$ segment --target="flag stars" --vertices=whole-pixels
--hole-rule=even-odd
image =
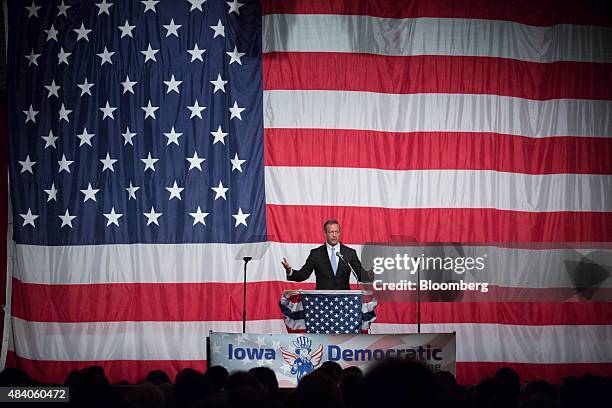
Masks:
[[[38,10],[42,9],[41,8],[41,6],[37,6],[33,0],[31,6],[27,6],[25,7],[28,12],[28,20],[30,17],[34,17],[38,18]]]
[[[74,162],[75,161],[67,160],[64,153],[62,156],[62,159],[58,161],[59,168],[58,173],[62,173],[60,172],[65,171],[68,173],[71,173],[69,166],[74,163]]]
[[[113,5],[113,3],[108,3],[106,2],[108,1],[104,0],[100,3],[97,3],[95,4],[98,9],[98,15],[100,15],[103,13],[104,13],[110,16],[110,10],[109,10]]]
[[[210,213],[202,212],[200,206],[198,206],[197,211],[193,213],[188,214],[194,218],[193,222],[193,226],[194,226],[199,223],[200,223],[205,226],[206,226],[205,221],[205,219],[209,214]]]
[[[228,15],[232,13],[232,12],[236,12],[236,14],[240,15],[239,8],[245,5],[242,3],[240,3],[236,0],[232,0],[234,1],[228,2],[225,3],[229,6]]]
[[[115,159],[110,158],[110,154],[108,152],[106,156],[104,159],[100,159],[100,161],[103,165],[102,173],[103,171],[109,170],[113,172],[114,172],[114,163],[118,161]]]
[[[23,222],[22,226],[25,227],[26,225],[30,225],[35,228],[36,226],[34,221],[39,217],[39,215],[33,214],[30,208],[28,208],[28,210],[26,214],[18,214],[23,218]]]
[[[152,49],[150,42],[147,49],[142,51],[140,51],[145,57],[144,61],[145,63],[150,60],[157,62],[156,59],[155,54],[159,52],[159,49]]]
[[[176,80],[174,75],[172,75],[170,80],[168,81],[163,81],[166,86],[168,87],[167,90],[167,94],[171,92],[171,91],[175,91],[178,95],[180,92],[178,88],[179,86],[183,81],[180,81]]]
[[[222,24],[220,18],[216,26],[210,26],[210,28],[214,30],[214,34],[213,38],[215,38],[218,36],[226,37],[225,36],[224,26]]]
[[[236,118],[240,120],[242,120],[241,113],[242,112],[246,109],[244,108],[240,108],[235,100],[233,107],[230,107],[229,110],[231,115],[230,116],[230,120],[234,118]]]
[[[91,29],[86,29],[83,22],[80,27],[80,28],[72,30],[76,33],[77,33],[77,37],[76,41],[78,42],[79,40],[83,39],[88,42],[89,42],[88,34],[93,30]]]
[[[164,133],[164,135],[168,138],[167,145],[169,145],[172,143],[176,144],[177,146],[179,145],[178,138],[184,134],[182,133],[176,132],[173,125],[170,132],[168,133]]]
[[[133,186],[133,184],[131,180],[130,182],[130,186],[127,188],[126,189],[128,193],[128,200],[134,199],[135,201],[136,199],[135,193],[141,188],[138,186]]]
[[[177,36],[175,37],[179,38],[178,31],[178,29],[182,27],[182,25],[179,25],[175,24],[173,19],[172,18],[170,24],[162,26],[167,30],[166,37],[166,38],[172,35]]]
[[[25,56],[29,63],[28,62],[28,67],[32,65],[33,63],[35,66],[39,66],[38,65],[37,59],[43,54],[36,54],[32,48],[30,54]]]
[[[202,119],[201,111],[202,112],[207,107],[203,106],[199,106],[198,100],[196,99],[193,106],[188,106],[188,108],[191,112],[190,119],[196,117],[196,116],[201,119]]]
[[[62,15],[66,17],[67,17],[67,10],[73,6],[66,6],[64,0],[62,0],[61,4],[57,6],[58,8],[58,17]]]
[[[231,160],[230,161],[232,165],[232,172],[235,170],[237,170],[242,173],[243,172],[242,167],[241,169],[242,164],[246,162],[246,160],[243,160],[239,159],[237,153],[236,153],[234,158]]]
[[[145,165],[144,171],[146,172],[149,169],[155,171],[155,166],[154,168],[155,163],[160,159],[155,159],[151,157],[151,153],[149,152],[147,158],[141,160]]]
[[[156,6],[159,1],[157,0],[147,0],[145,1],[141,1],[141,3],[145,6],[144,13],[146,14],[147,11],[154,11],[152,12],[156,13]]]
[[[57,42],[58,41],[57,36],[57,34],[60,32],[56,29],[55,28],[53,23],[50,28],[51,29],[45,30],[44,30],[47,35],[47,37],[46,41],[48,41],[53,40]]]
[[[63,63],[67,65],[69,65],[68,58],[72,53],[65,52],[63,48],[64,47],[60,47],[60,51],[58,54],[58,65]]]
[[[124,25],[122,26],[118,26],[118,27],[121,32],[121,39],[125,36],[129,36],[129,37],[133,38],[133,36],[132,32],[136,26],[134,25],[130,25],[128,20],[126,18]]]
[[[146,119],[150,117],[154,119],[156,119],[155,112],[160,107],[152,106],[151,101],[150,99],[147,106],[140,108],[145,112],[145,116],[144,119]]]
[[[219,126],[217,131],[211,132],[209,133],[214,136],[213,145],[217,143],[218,142],[220,142],[225,145],[225,143],[224,138],[229,134],[227,133],[222,131],[221,126]]]
[[[118,108],[114,107],[111,107],[108,100],[107,101],[105,107],[101,108],[99,108],[102,112],[103,113],[103,117],[102,120],[107,119],[105,118],[109,117],[114,120],[114,116],[113,112]]]
[[[63,228],[66,226],[73,228],[72,224],[72,220],[76,218],[76,216],[74,216],[70,215],[69,211],[67,208],[66,211],[64,215],[59,215],[59,217],[61,220],[62,221],[61,228]]]
[[[88,83],[88,81],[87,76],[82,84],[77,84],[77,86],[81,89],[81,93],[80,96],[84,96],[85,94],[92,95],[91,90],[91,88],[96,84],[92,83]]]
[[[52,185],[49,189],[44,190],[44,192],[48,195],[47,200],[47,202],[52,201],[57,201],[57,193],[58,191],[55,186],[53,182]]]
[[[128,127],[127,125],[125,133],[122,133],[122,135],[124,139],[124,146],[128,144],[132,145],[133,147],[133,142],[132,140],[136,134],[136,133],[130,131],[129,125]]]
[[[224,187],[222,183],[222,181],[220,181],[218,187],[211,187],[211,188],[216,194],[214,200],[217,200],[218,198],[222,198],[227,201],[226,195],[226,191],[227,192],[229,188]]]
[[[230,65],[235,62],[239,63],[239,65],[242,65],[241,58],[241,57],[245,55],[245,53],[238,52],[237,47],[235,46],[233,51],[230,52],[226,52],[226,54],[230,56],[230,61],[229,63]]]
[[[53,82],[49,85],[47,85],[43,86],[47,89],[48,93],[47,97],[49,98],[52,96],[59,98],[58,90],[59,91],[60,90],[60,86],[56,84],[54,80],[51,81]]]
[[[22,112],[26,115],[25,123],[27,124],[30,120],[31,121],[34,123],[36,123],[36,115],[40,112],[33,109],[33,105],[31,104],[29,109]]]
[[[188,171],[195,168],[199,170],[200,171],[202,171],[201,164],[207,159],[198,157],[197,151],[196,153],[195,151],[193,157],[189,158],[189,157],[185,159],[190,163],[190,165]]]
[[[95,195],[101,190],[97,189],[93,189],[91,185],[91,183],[88,183],[87,189],[83,189],[79,191],[84,194],[84,198],[83,201],[84,203],[90,200],[97,202]]]
[[[114,207],[112,207],[110,213],[105,213],[103,214],[104,216],[107,220],[106,227],[110,226],[112,224],[117,225],[115,226],[119,227],[119,223],[118,220],[124,215],[120,213],[116,213]]]
[[[21,173],[28,172],[32,174],[33,174],[33,167],[36,163],[35,161],[31,161],[29,157],[29,155],[27,155],[24,161],[19,161],[19,163],[22,167],[20,174]]]
[[[123,88],[123,94],[125,94],[127,92],[134,94],[134,91],[133,86],[137,84],[137,81],[131,81],[129,77],[130,76],[126,74],[126,78],[125,81],[121,82],[121,84]]]
[[[156,213],[154,208],[152,205],[150,213],[143,213],[143,214],[147,219],[147,226],[153,223],[159,226],[158,218],[162,215],[164,214],[162,213]]]
[[[206,0],[188,0],[188,1],[191,5],[190,12],[196,10],[196,9],[203,12],[202,5],[202,4],[206,2]]]
[[[87,128],[84,128],[82,133],[77,135],[77,136],[80,140],[79,148],[85,144],[87,144],[92,147],[91,140],[95,135],[96,134],[89,134],[87,130]]]
[[[55,136],[54,135],[51,129],[48,136],[41,136],[44,141],[45,139],[45,144],[44,149],[51,147],[56,148],[55,142],[59,138]]]
[[[213,94],[220,90],[224,93],[226,93],[225,89],[225,85],[229,82],[227,81],[222,79],[220,74],[219,73],[217,79],[213,81],[209,81],[210,83],[214,85],[214,87]]]
[[[64,104],[62,103],[61,107],[59,111],[59,121],[64,120],[69,123],[70,121],[68,117],[68,116],[72,111],[73,110],[66,109]]]
[[[102,53],[98,53],[97,56],[101,58],[100,66],[101,65],[102,66],[106,63],[108,63],[112,65],[112,61],[111,59],[115,52],[112,52],[108,51],[106,45]]]
[[[207,50],[205,49],[199,49],[197,44],[196,42],[193,49],[189,50],[188,48],[187,52],[191,55],[191,61],[189,62],[194,62],[195,60],[199,60],[203,62],[203,59],[202,54]]]
[[[178,200],[182,200],[180,195],[184,188],[180,187],[179,188],[175,179],[173,186],[169,187],[166,187],[166,190],[170,193],[169,200],[171,200],[174,198],[178,198]]]
[[[241,225],[247,226],[247,224],[246,220],[250,215],[250,213],[243,213],[242,209],[240,208],[239,207],[238,213],[231,216],[236,219],[235,224],[235,228]]]

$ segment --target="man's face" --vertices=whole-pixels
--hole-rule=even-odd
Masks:
[[[329,245],[334,246],[339,242],[340,238],[340,228],[339,224],[329,224],[331,225],[327,225],[325,233],[326,239],[326,241]]]

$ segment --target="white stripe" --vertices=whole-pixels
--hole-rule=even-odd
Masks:
[[[266,199],[268,204],[372,207],[393,208],[492,208],[504,210],[537,212],[564,211],[584,211],[593,212],[612,211],[612,176],[606,175],[558,174],[534,175],[483,170],[386,170],[362,168],[284,167],[268,165],[265,169]]]
[[[177,283],[210,282],[242,283],[241,271],[242,263],[235,255],[243,249],[241,245],[210,244],[135,245],[105,245],[68,247],[58,246],[49,247],[25,245],[17,245],[15,252],[15,275],[23,282],[43,284],[152,283]],[[563,249],[535,249],[501,248],[494,246],[462,246],[463,255],[475,258],[486,255],[485,270],[466,274],[466,279],[508,287],[543,288],[572,288],[582,279],[581,273],[590,273],[584,265],[597,265],[605,270],[612,264],[612,246],[594,243],[592,249],[572,249],[570,244],[557,244]],[[249,263],[248,278],[251,282],[283,281],[286,275],[279,261],[285,256],[292,266],[298,268],[302,266],[312,248],[319,244],[288,244],[272,243],[261,260],[255,260]],[[460,256],[455,247],[435,248],[392,244],[383,246],[371,245],[351,245],[358,253],[365,267],[370,270],[376,257],[394,257],[398,254],[419,257],[422,253],[431,256]],[[608,276],[597,282],[600,288],[612,288],[612,277]],[[315,282],[313,274],[308,282]]]
[[[21,357],[38,360],[81,361],[113,360],[206,360],[205,340],[209,330],[240,332],[241,322],[173,322],[169,323],[153,322],[76,323],[35,323],[13,318],[13,326],[16,336],[15,353]],[[612,336],[612,326],[520,326],[489,324],[447,324],[443,325],[422,325],[422,333],[457,332],[457,361],[548,363],[595,363],[612,362],[612,350],[609,346],[609,340]],[[249,322],[249,333],[285,333],[284,322],[280,320]],[[416,332],[416,325],[388,325],[375,323],[371,326],[373,334],[389,333]]]
[[[449,333],[455,331],[457,335],[457,361],[468,362],[504,362],[544,364],[549,363],[601,363],[612,362],[612,349],[609,344],[612,333],[612,326],[593,326],[583,325],[561,326],[521,326],[513,325],[456,323],[458,324],[421,324],[421,333]],[[417,329],[416,325],[388,324],[374,323],[371,328],[372,334],[393,333],[414,333]]]
[[[493,20],[436,18],[395,19],[366,16],[342,15],[326,15],[272,14],[263,17],[263,52],[323,52],[362,53],[399,56],[430,55],[499,57],[544,63],[557,61],[612,62],[612,28],[606,27],[567,25],[557,25],[546,27],[530,26],[514,22]]]
[[[367,92],[319,90],[264,90],[264,127],[269,128],[300,128],[351,129],[396,132],[436,131],[441,132],[489,132],[538,138],[551,136],[612,137],[612,101],[595,100],[561,99],[539,101],[507,96],[476,94],[387,94]]]
[[[106,322],[84,323],[49,323],[31,322],[13,317],[13,329],[15,336],[15,352],[21,357],[38,360],[80,361],[103,360],[206,360],[206,338],[210,331],[241,333],[242,329],[242,321],[222,322]],[[247,321],[247,333],[282,333],[287,331],[282,320]]]

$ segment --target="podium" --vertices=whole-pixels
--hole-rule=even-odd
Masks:
[[[368,333],[371,324],[376,318],[376,310],[377,302],[371,291],[353,290],[285,290],[282,294],[279,304],[285,323],[288,333],[340,334]]]

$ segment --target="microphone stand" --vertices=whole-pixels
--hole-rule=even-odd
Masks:
[[[336,254],[338,258],[340,258],[350,269],[357,282],[361,284],[362,283],[358,277],[355,271],[348,261],[346,261],[343,255],[339,252],[336,253]]]
[[[247,266],[248,262],[252,260],[252,257],[246,256],[244,258],[243,256],[244,266],[244,270],[243,291],[243,324],[242,333],[246,333],[246,317],[247,313],[246,308],[246,299],[247,277]]]

